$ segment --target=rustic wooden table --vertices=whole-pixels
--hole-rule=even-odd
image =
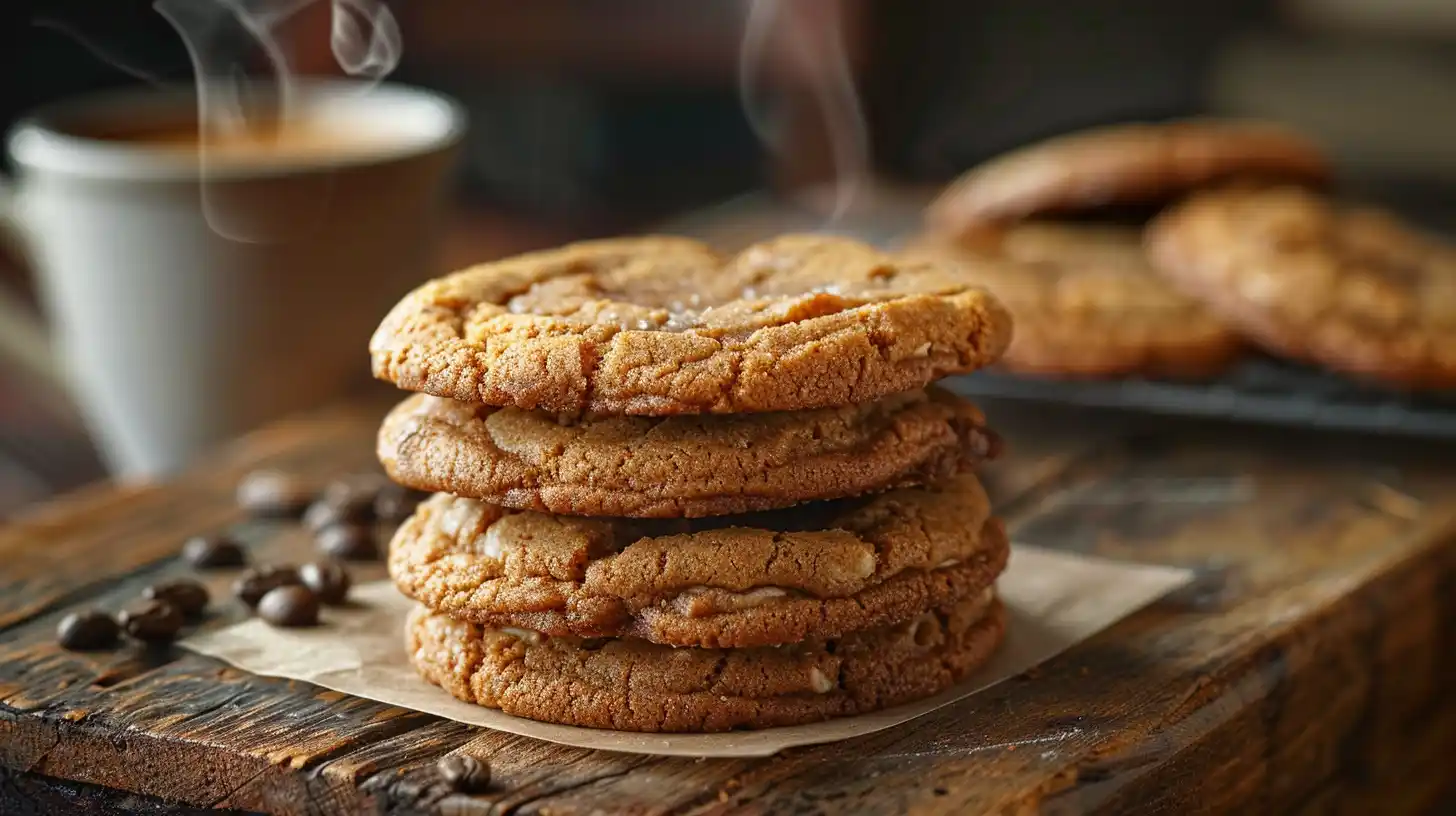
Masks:
[[[376,409],[343,408],[285,423],[246,439],[185,478],[160,487],[97,487],[46,506],[0,533],[0,813],[157,813],[181,806],[287,813],[854,812],[1191,812],[1214,811],[1395,813],[1431,809],[1456,769],[1456,483],[1454,451],[1239,428],[1180,425],[991,405],[988,412],[1013,446],[988,479],[1018,541],[1112,557],[1193,567],[1198,581],[1030,673],[902,727],[838,744],[790,751],[771,759],[697,761],[590,752],[472,728],[297,683],[259,678],[185,652],[76,654],[57,649],[53,632],[62,614],[83,604],[119,608],[152,580],[186,571],[174,556],[185,536],[234,526],[264,559],[298,560],[309,546],[298,529],[244,521],[231,498],[238,474],[264,464],[322,477],[369,467]],[[447,794],[432,770],[437,758],[461,750],[489,760],[495,786],[478,797]],[[229,603],[220,603],[213,627],[237,618]]]

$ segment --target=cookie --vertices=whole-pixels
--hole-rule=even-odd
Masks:
[[[649,732],[707,732],[795,725],[879,710],[938,694],[986,662],[1003,639],[1006,614],[990,587],[960,601],[887,627],[789,646],[742,649],[675,648],[626,639],[552,638],[524,630],[487,629],[418,607],[408,618],[406,644],[410,659],[423,677],[459,699],[532,719],[578,726]]]
[[[809,500],[846,497],[945,479],[994,455],[1000,445],[977,408],[960,397],[936,388],[900,394],[862,405],[800,412],[662,417],[575,417],[465,403],[418,394],[408,399],[388,415],[378,437],[378,456],[392,478],[409,487],[476,498],[503,506],[563,514],[640,517],[703,517],[781,508]]]
[[[463,401],[564,413],[661,415],[818,409],[859,403],[922,387],[937,378],[980,368],[1000,356],[1010,338],[1010,317],[995,299],[932,262],[907,262],[852,240],[823,236],[787,236],[751,247],[728,259],[695,240],[655,237],[588,242],[478,266],[422,285],[392,309],[370,341],[374,374],[401,387]]]
[[[950,185],[926,212],[927,222],[935,231],[955,235],[988,223],[1012,221],[1039,214],[1081,212],[1115,206],[1163,203],[1197,187],[1237,177],[1324,184],[1330,176],[1329,162],[1318,146],[1295,132],[1271,123],[1233,120],[1195,119],[1157,123],[1120,124],[1072,133],[1012,151],[970,170]]]
[[[597,519],[517,511],[441,493],[426,501],[396,533],[389,556],[389,573],[402,592],[432,609],[469,622],[530,629],[554,636],[629,636],[674,646],[735,647],[791,643],[810,637],[829,637],[904,620],[990,585],[1004,567],[1009,548],[1003,525],[991,517],[986,495],[973,474],[962,474],[936,487],[908,488],[868,497],[813,503],[786,510],[698,520]]]
[[[1390,214],[1367,208],[1346,208],[1301,188],[1229,189],[1200,193],[1151,223],[1146,238],[1151,259],[1168,277],[1274,353],[1398,387],[1413,389],[1456,389],[1456,248],[1405,226]]]
[[[1204,306],[1164,281],[1148,263],[1139,230],[1109,226],[1029,222],[958,241],[923,239],[911,251],[957,261],[967,279],[992,291],[1012,312],[1017,331],[999,366],[1010,371],[1057,378],[1143,376],[1182,379],[1205,379],[1221,373],[1240,357],[1245,345],[1240,336]]]

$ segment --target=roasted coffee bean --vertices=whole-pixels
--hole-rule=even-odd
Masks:
[[[115,619],[110,615],[99,610],[91,609],[69,614],[63,618],[57,629],[57,640],[60,646],[69,650],[84,651],[110,648],[116,644],[120,628]]]
[[[256,607],[264,595],[273,589],[283,586],[301,584],[301,579],[296,568],[289,565],[271,565],[251,569],[242,574],[234,583],[233,590],[236,597],[249,607]]]
[[[346,524],[363,524],[372,521],[374,517],[373,497],[367,497],[337,496],[333,498],[322,498],[311,504],[304,516],[304,524],[316,533],[328,527]]]
[[[143,598],[168,602],[174,606],[187,618],[195,618],[200,616],[207,606],[210,598],[207,589],[200,583],[191,579],[176,579],[146,587],[143,591]]]
[[[348,499],[359,500],[365,499],[372,501],[383,490],[392,484],[381,472],[349,474],[339,478],[327,485],[323,493],[323,498],[334,500]]]
[[[257,613],[263,620],[275,626],[292,627],[312,626],[318,623],[319,611],[319,598],[306,586],[294,585],[276,587],[266,593],[257,605]]]
[[[373,531],[370,527],[359,524],[337,524],[325,528],[317,534],[316,543],[321,552],[331,557],[346,560],[376,560],[379,556],[379,548]]]
[[[490,770],[488,764],[472,756],[457,754],[453,754],[440,759],[437,764],[437,771],[441,778],[455,791],[465,793],[479,792],[484,790],[490,785]]]
[[[191,566],[201,569],[236,567],[244,565],[247,560],[245,551],[235,539],[223,534],[194,536],[184,544],[182,556]]]
[[[375,500],[375,514],[378,519],[394,523],[402,522],[411,515],[429,494],[392,483],[381,490]]]
[[[307,482],[299,477],[276,470],[261,470],[249,473],[238,485],[236,497],[239,506],[256,516],[267,517],[296,517],[302,514],[315,498],[315,492]]]
[[[312,590],[321,602],[332,605],[343,603],[351,586],[351,578],[346,568],[337,561],[324,560],[305,564],[299,568],[299,574],[303,585]]]
[[[150,644],[171,642],[178,634],[184,622],[182,614],[173,604],[159,600],[147,600],[125,609],[118,615],[118,621],[122,629],[131,637]]]
[[[329,484],[304,515],[304,524],[316,532],[332,525],[369,522],[375,519],[375,502],[380,493],[388,483],[381,474],[362,474],[342,478]]]

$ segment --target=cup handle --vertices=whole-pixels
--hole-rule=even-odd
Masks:
[[[27,303],[7,286],[0,284],[0,354],[21,365],[28,373],[39,376],[43,381],[57,381],[55,360],[44,325]],[[0,174],[0,245],[9,257],[26,267],[34,268],[31,241],[21,217],[12,180]]]
[[[8,177],[0,173],[0,242],[5,245],[7,249],[18,249],[21,242],[19,238],[20,227],[16,219],[17,215],[15,209],[14,185]]]

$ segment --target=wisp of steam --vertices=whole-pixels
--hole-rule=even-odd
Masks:
[[[780,45],[775,54],[794,61],[799,69],[796,73],[807,79],[810,91],[825,122],[835,173],[833,207],[821,229],[832,229],[848,213],[869,175],[869,146],[868,133],[840,31],[815,23],[810,15],[823,13],[834,5],[783,0],[751,0],[739,58],[739,89],[745,113],[756,135],[773,150],[782,151],[782,136],[775,123],[775,111],[759,90],[770,58],[770,44],[777,38]]]
[[[304,9],[323,0],[155,0],[153,6],[179,33],[191,59],[197,83],[203,209],[210,226],[221,235],[237,241],[266,242],[277,236],[253,233],[224,211],[225,205],[209,190],[209,143],[223,135],[274,125],[297,114],[297,77],[278,35],[281,25]],[[366,91],[396,68],[402,51],[399,28],[390,10],[379,0],[328,0],[331,6],[330,46],[335,60],[347,75],[367,81],[359,89]],[[267,61],[268,81],[251,76],[236,43],[241,30]],[[267,88],[267,93],[256,93],[259,87]]]

